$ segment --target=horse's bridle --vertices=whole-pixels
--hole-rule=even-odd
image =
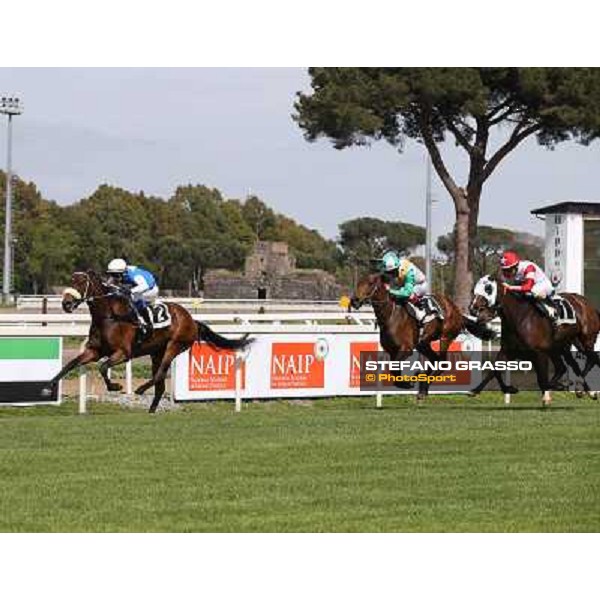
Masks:
[[[63,293],[63,296],[68,293],[75,298],[74,304],[76,308],[84,302],[88,303],[94,302],[94,300],[108,296],[110,294],[94,295],[88,295],[88,293],[92,284],[91,279],[89,274],[85,272],[75,272],[72,276],[79,275],[83,275],[86,279],[86,285],[85,290],[82,295],[76,288],[70,287],[66,288]]]
[[[377,282],[373,287],[368,295],[361,299],[359,303],[355,306],[352,307],[358,309],[366,302],[370,302],[373,307],[379,306],[383,306],[390,300],[374,300],[373,298],[379,287],[384,284],[380,276]],[[396,302],[392,302],[392,316],[398,308]]]
[[[500,294],[506,293],[500,283],[496,280],[494,283],[496,284],[496,289],[495,302],[492,304],[490,304],[487,297],[482,294],[477,294],[474,296],[479,296],[485,299],[487,308],[494,316],[493,318],[500,315],[502,311],[501,312]],[[475,301],[474,297],[469,308],[469,312],[473,315],[473,305]],[[479,310],[478,314],[473,316],[479,317]]]

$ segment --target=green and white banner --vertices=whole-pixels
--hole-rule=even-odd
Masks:
[[[0,342],[0,403],[5,404],[53,403],[60,401],[60,385],[51,397],[43,397],[42,390],[46,387],[49,380],[62,369],[62,337],[1,337]]]

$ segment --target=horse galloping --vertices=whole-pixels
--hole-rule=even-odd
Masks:
[[[538,384],[546,400],[546,392],[553,389],[564,389],[559,380],[567,370],[563,360],[571,367],[576,375],[582,378],[584,390],[589,394],[590,390],[585,378],[594,365],[600,366],[600,361],[594,347],[600,328],[600,314],[582,295],[571,293],[560,294],[570,303],[574,310],[576,322],[555,328],[547,317],[535,307],[531,299],[505,290],[499,277],[487,274],[475,286],[474,297],[469,310],[479,323],[487,323],[499,314],[502,322],[501,346],[497,359],[505,357],[509,358],[523,356],[531,359],[535,368]],[[519,390],[511,386],[507,386],[498,372],[493,372],[486,376],[473,392],[478,394],[494,376],[504,392],[515,393]],[[586,356],[586,364],[582,372],[571,353],[572,344]],[[554,377],[549,379],[549,360],[554,364]]]
[[[128,298],[103,282],[99,275],[91,270],[83,272],[74,272],[71,278],[71,286],[63,292],[62,307],[64,311],[70,313],[83,303],[87,303],[92,320],[88,337],[83,352],[69,362],[49,383],[46,393],[50,393],[52,388],[68,373],[78,367],[104,359],[99,368],[108,391],[121,391],[122,385],[111,381],[107,373],[110,368],[134,358],[150,355],[152,364],[152,378],[134,390],[136,394],[142,394],[154,385],[154,397],[148,412],[154,413],[165,390],[165,380],[169,367],[176,356],[188,349],[197,341],[204,341],[219,349],[241,350],[253,341],[246,336],[236,340],[230,340],[216,333],[205,323],[195,321],[186,309],[176,303],[166,303],[171,321],[168,327],[153,330],[150,336],[142,340],[137,340],[139,328],[136,321],[132,321],[131,309]]]
[[[465,317],[458,308],[448,297],[438,294],[433,295],[443,312],[444,318],[436,317],[424,325],[422,333],[416,320],[411,315],[405,305],[397,303],[390,295],[383,276],[377,273],[367,275],[360,280],[351,299],[349,308],[357,309],[367,302],[371,304],[375,313],[380,331],[380,344],[392,360],[402,360],[408,357],[416,350],[430,361],[445,360],[450,344],[464,329],[482,339],[491,339],[493,333],[485,327]],[[419,382],[418,401],[422,400],[428,393],[429,386],[428,382]],[[433,341],[440,341],[440,352],[434,351],[430,346]],[[401,385],[397,387],[411,387]]]

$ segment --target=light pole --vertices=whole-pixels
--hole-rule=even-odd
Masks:
[[[12,150],[12,117],[23,112],[21,101],[18,97],[8,97],[4,96],[0,98],[0,113],[8,115],[7,140],[7,157],[6,180],[5,223],[4,248],[4,259],[3,288],[2,290],[4,303],[8,303],[10,298],[11,286],[12,260]]]
[[[431,180],[431,163],[429,155],[427,153],[426,162],[426,238],[425,249],[426,277],[428,289],[428,293],[432,291],[432,207]]]

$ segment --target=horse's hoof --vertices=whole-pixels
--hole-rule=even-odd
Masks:
[[[139,395],[143,395],[145,391],[145,389],[141,386],[134,390],[134,394]]]
[[[467,396],[472,398],[474,397],[478,397],[480,394],[480,392],[475,390],[470,390],[467,392]]]
[[[519,393],[519,389],[514,386],[509,385],[508,387],[507,385],[503,392],[506,394],[515,394]]]
[[[596,400],[598,399],[598,392],[596,391],[589,393],[590,398]]]
[[[112,384],[108,384],[107,387],[108,391],[113,392],[118,392],[122,391],[123,387],[121,384],[115,383],[110,383]]]

